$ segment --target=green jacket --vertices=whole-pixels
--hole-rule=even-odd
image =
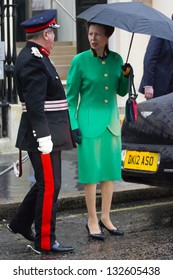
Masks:
[[[72,61],[69,69],[67,81],[67,97],[69,109],[71,126],[72,130],[78,128],[82,131],[82,136],[87,138],[99,136],[107,127],[114,135],[120,135],[121,133],[119,115],[116,95],[125,96],[128,89],[128,79],[123,76],[121,66],[123,65],[123,61],[120,55],[112,51],[109,54],[105,60],[94,56],[90,49],[75,56]]]

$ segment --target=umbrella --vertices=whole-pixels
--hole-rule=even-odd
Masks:
[[[126,61],[127,63],[128,59],[133,39],[135,33],[145,34],[154,36],[173,41],[173,21],[163,14],[155,9],[148,6],[142,3],[136,2],[118,2],[120,3],[98,4],[93,6],[83,12],[77,16],[77,19],[82,19],[88,22],[93,22],[107,25],[120,28],[127,31],[132,32],[132,36]]]

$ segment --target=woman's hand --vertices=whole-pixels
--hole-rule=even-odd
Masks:
[[[72,137],[74,142],[78,144],[81,144],[82,133],[81,133],[80,129],[75,129],[73,130],[72,131]]]
[[[122,65],[122,68],[121,66],[123,73],[123,75],[126,77],[128,77],[130,73],[133,69],[131,65],[128,63],[124,63],[126,64]]]

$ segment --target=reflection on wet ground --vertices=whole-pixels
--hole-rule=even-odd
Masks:
[[[0,177],[0,203],[4,202],[9,203],[12,201],[20,202],[23,197],[27,192],[32,185],[34,181],[34,175],[32,167],[29,159],[23,163],[23,173],[22,177],[18,178],[15,176],[13,170],[1,176]],[[62,153],[62,187],[63,193],[69,193],[72,191],[78,191],[82,192],[83,188],[82,184],[78,184],[77,179],[77,159],[76,148],[72,151],[67,151]],[[6,169],[18,160],[18,154],[4,154],[0,156],[0,173]],[[27,154],[24,152],[23,156]]]
[[[18,234],[13,234],[8,231],[6,227],[6,221],[0,223],[0,249],[0,259],[9,260],[19,259],[20,260],[131,260],[173,260],[173,236],[172,232],[173,228],[173,221],[172,217],[173,201],[166,199],[161,200],[145,201],[141,204],[140,202],[133,204],[128,203],[119,205],[113,205],[113,210],[111,213],[111,219],[114,225],[125,232],[125,236],[112,236],[104,229],[105,241],[99,241],[93,240],[88,237],[88,233],[85,227],[88,217],[86,210],[75,212],[76,211],[68,211],[57,213],[57,219],[56,228],[57,240],[64,245],[69,245],[74,246],[75,250],[74,253],[68,254],[56,254],[52,253],[39,255],[27,248],[27,244],[33,245]],[[98,219],[100,216],[100,210],[98,206]]]
[[[32,185],[34,181],[34,175],[32,167],[29,159],[23,163],[23,173],[22,177],[18,178],[15,176],[13,170],[0,177],[0,204],[7,204],[13,202],[21,202],[28,191]],[[77,179],[78,178],[77,171],[77,148],[70,151],[66,151],[62,152],[62,186],[59,197],[60,198],[72,197],[84,195],[84,185],[79,183]],[[144,185],[140,184],[141,185],[120,181],[115,183],[115,192],[121,191],[137,189],[137,188],[144,189],[151,188],[151,186]],[[12,165],[18,158],[18,154],[0,154],[0,172]],[[98,192],[97,192],[100,196],[100,188],[99,183],[97,187]],[[23,153],[23,157],[27,154]]]

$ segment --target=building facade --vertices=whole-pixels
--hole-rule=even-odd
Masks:
[[[79,4],[86,8],[100,1],[88,0],[51,0],[16,0],[21,13],[21,19],[18,11],[18,17],[19,23],[25,18],[27,18],[34,14],[41,12],[48,9],[57,9],[57,21],[60,25],[60,29],[58,29],[57,38],[58,41],[70,41],[76,43],[81,39],[77,37],[76,21],[75,19]],[[12,152],[16,152],[15,145],[16,135],[21,112],[21,106],[16,101],[16,104],[9,104],[8,111],[8,134],[4,137],[0,133],[0,153]],[[131,51],[129,58],[129,62],[133,65],[135,76],[135,81],[136,89],[138,89],[143,69],[143,58],[149,38],[149,36],[140,34],[135,34]],[[110,41],[110,49],[114,50],[120,53],[125,62],[127,55],[127,53],[131,37],[130,33],[116,28],[114,33]],[[170,18],[173,13],[173,0],[143,0],[145,1],[140,1],[158,10]],[[3,46],[1,30],[0,31],[0,65],[2,64],[2,60]],[[0,66],[0,82],[1,89],[0,93],[2,96],[3,71]],[[126,100],[125,96],[119,100],[119,107],[123,108]],[[128,0],[107,0],[106,3],[121,2],[127,2]],[[18,36],[22,34],[19,26],[18,25],[19,33],[17,37],[17,41],[25,40]],[[2,99],[0,99],[0,118],[2,118],[2,108],[1,103]],[[144,100],[142,95],[138,95],[138,102]],[[13,0],[7,0],[3,3],[9,3]],[[0,122],[0,128],[1,126],[1,120]],[[2,6],[1,11],[2,13]]]

